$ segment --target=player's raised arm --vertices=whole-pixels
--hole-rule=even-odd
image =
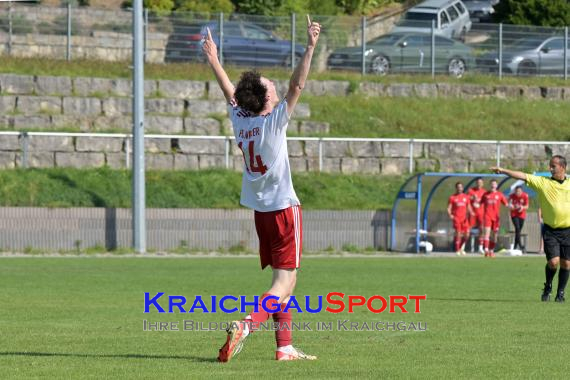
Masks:
[[[310,18],[307,14],[307,23],[308,43],[304,54],[294,71],[290,80],[289,87],[286,97],[287,105],[287,110],[289,114],[292,114],[293,110],[297,103],[305,84],[309,71],[314,50],[320,34],[321,25],[316,22],[311,22]]]
[[[207,33],[203,45],[202,50],[216,77],[216,79],[228,103],[233,99],[235,90],[234,86],[227,75],[225,71],[222,67],[219,61],[217,53],[217,47],[213,39],[209,28],[207,28]]]
[[[504,174],[512,178],[519,179],[525,181],[526,181],[527,177],[526,173],[520,171],[516,171],[503,168],[499,167],[491,167],[490,170],[497,174]]]

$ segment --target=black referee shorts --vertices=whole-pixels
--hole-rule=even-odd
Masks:
[[[566,260],[570,260],[570,228],[553,228],[545,224],[544,227],[543,240],[544,238],[544,248],[547,261],[555,257],[559,257]]]

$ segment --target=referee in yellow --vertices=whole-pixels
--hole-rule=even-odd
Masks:
[[[532,175],[499,167],[492,167],[491,170],[498,174],[504,174],[513,178],[526,181],[527,185],[537,192],[543,216],[544,226],[544,250],[548,261],[545,270],[546,280],[541,298],[544,301],[549,301],[552,288],[552,282],[559,265],[558,286],[555,302],[565,302],[564,291],[570,274],[570,179],[566,178],[567,160],[562,156],[556,155],[551,158],[549,166],[552,177],[550,178]]]

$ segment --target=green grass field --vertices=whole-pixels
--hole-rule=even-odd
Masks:
[[[420,379],[459,378],[566,378],[567,344],[570,333],[565,323],[569,309],[567,304],[541,303],[539,298],[543,277],[544,258],[518,258],[490,260],[479,258],[321,258],[306,257],[299,275],[296,295],[324,295],[332,291],[369,296],[376,294],[391,295],[426,294],[420,314],[375,314],[360,308],[352,315],[346,312],[295,315],[294,319],[307,322],[347,320],[358,322],[423,322],[428,331],[408,332],[303,331],[294,333],[295,344],[306,352],[320,356],[318,361],[281,363],[273,361],[274,339],[272,332],[259,332],[249,337],[243,350],[232,362],[222,365],[214,360],[225,337],[223,332],[174,331],[170,332],[143,331],[143,321],[227,321],[238,316],[221,314],[173,314],[143,313],[144,293],[162,291],[169,295],[183,295],[190,299],[197,295],[255,295],[266,289],[271,273],[260,272],[257,258],[174,259],[164,258],[0,258],[0,359],[1,377],[13,379],[51,378],[244,378],[277,376],[281,378],[416,378]]]

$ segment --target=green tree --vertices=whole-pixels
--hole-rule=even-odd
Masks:
[[[520,25],[530,25],[560,27],[570,25],[570,3],[566,0],[503,0],[495,7],[494,21]]]
[[[144,7],[150,9],[148,10],[157,11],[169,11],[173,9],[174,7],[174,0],[144,0]]]
[[[277,9],[281,2],[280,0],[233,0],[233,2],[236,7],[236,11],[239,13],[259,15],[274,15],[275,10]]]
[[[318,15],[335,15],[339,14],[342,10],[337,4],[337,0],[310,0],[308,6],[308,10],[311,14]]]
[[[336,2],[338,7],[346,14],[353,15],[362,14],[360,15],[368,14],[375,10],[379,9],[393,2],[394,1],[388,0],[337,0]],[[402,0],[397,2],[403,2]]]
[[[309,12],[312,13],[311,4],[328,3],[334,3],[336,0],[323,0],[325,1],[312,0],[308,1],[304,0],[232,0],[236,8],[236,12],[241,13],[248,14],[272,16],[281,16],[288,15],[292,13],[296,13],[301,14]]]
[[[143,7],[156,12],[167,12],[173,10],[174,6],[174,0],[143,0]],[[132,8],[133,0],[124,0],[121,4],[121,8]]]
[[[230,13],[234,12],[234,6],[231,0],[210,0],[206,1],[202,0],[175,0],[175,9],[181,11],[187,11],[209,13],[219,12]]]
[[[143,0],[143,7],[148,9],[152,11],[158,12],[171,11],[174,7],[174,0]],[[121,8],[132,8],[133,0],[126,0],[121,3]]]
[[[293,0],[232,0],[238,13],[262,15],[285,15],[293,12],[298,13],[309,13],[317,15],[335,15],[342,13],[351,15],[364,14],[368,14],[389,4],[395,2],[391,0]],[[406,0],[397,0],[396,2],[403,2]]]

